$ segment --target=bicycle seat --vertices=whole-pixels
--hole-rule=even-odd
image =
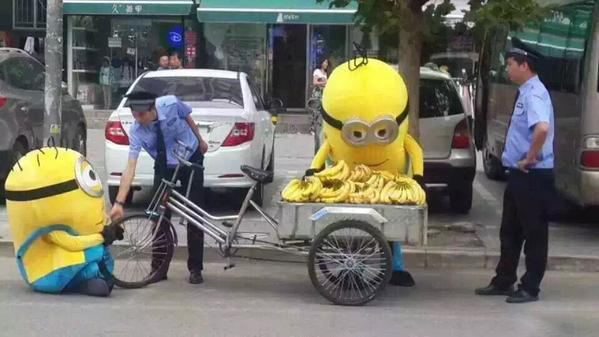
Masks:
[[[241,168],[242,172],[248,176],[250,178],[255,181],[262,183],[266,183],[273,180],[273,172],[266,171],[262,170],[246,165],[242,165]]]

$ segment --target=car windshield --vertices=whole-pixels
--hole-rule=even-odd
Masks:
[[[210,77],[147,77],[139,80],[131,92],[136,92],[143,91],[150,92],[159,96],[174,95],[184,102],[193,103],[194,106],[198,106],[216,108],[243,108],[243,97],[239,80],[222,78]]]
[[[463,113],[463,109],[460,98],[454,87],[449,80],[421,79],[420,90],[420,118],[441,117]]]

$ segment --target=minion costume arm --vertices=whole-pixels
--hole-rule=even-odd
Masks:
[[[104,243],[104,239],[102,234],[94,234],[83,236],[75,236],[63,231],[54,231],[44,236],[44,240],[51,243],[55,244],[60,247],[68,251],[73,252],[82,251]]]
[[[325,167],[325,164],[327,159],[330,154],[331,147],[328,141],[327,142],[326,138],[323,144],[318,151],[313,160],[311,164],[310,169],[316,171],[320,170]]]
[[[408,155],[411,159],[412,169],[413,175],[423,177],[423,169],[424,171],[423,162],[423,151],[419,144],[418,144],[414,138],[413,139],[408,133],[404,141],[404,147]]]

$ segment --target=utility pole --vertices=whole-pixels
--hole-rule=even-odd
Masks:
[[[61,145],[61,106],[62,84],[63,54],[63,0],[47,0],[47,5],[45,49],[45,68],[46,72],[44,98],[45,107],[44,122],[44,144],[60,146]],[[51,142],[50,138],[54,139]]]

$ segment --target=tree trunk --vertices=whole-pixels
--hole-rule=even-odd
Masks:
[[[54,145],[61,145],[61,105],[62,83],[63,47],[63,0],[47,0],[47,26],[45,44],[45,60],[46,66],[45,89],[44,104],[45,102],[44,127],[44,144]],[[53,141],[49,140],[53,137]]]
[[[423,22],[422,13],[416,13],[406,5],[407,1],[401,1],[402,6],[406,6],[402,10],[403,21],[400,25],[398,56],[398,69],[406,84],[409,96],[409,132],[415,140],[419,141],[419,125],[420,67],[420,62],[422,46],[422,28]]]

